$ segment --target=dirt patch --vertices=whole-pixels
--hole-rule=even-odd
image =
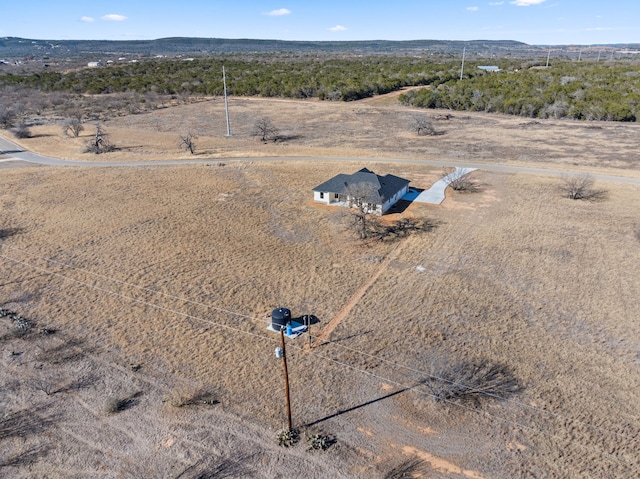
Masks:
[[[458,474],[473,479],[483,479],[486,477],[475,471],[463,469],[450,462],[410,446],[404,446],[401,451],[407,455],[415,455],[430,465],[434,469],[439,472],[442,472],[446,474]]]

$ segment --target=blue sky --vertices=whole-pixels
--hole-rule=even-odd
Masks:
[[[640,43],[640,2],[636,0],[437,0],[354,0],[299,1],[295,0],[183,0],[179,1],[101,0],[35,0],[24,2],[0,0],[0,37],[11,36],[38,39],[106,39],[110,40],[149,39],[178,36],[296,40],[388,40],[443,39],[447,40],[504,39],[521,41],[531,44],[577,44]]]

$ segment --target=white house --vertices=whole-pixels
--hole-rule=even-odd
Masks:
[[[368,211],[382,216],[406,194],[410,181],[390,174],[381,177],[368,169],[364,168],[351,175],[345,174],[340,174],[313,188],[315,202],[331,205],[351,207],[358,201],[364,202]]]
[[[497,66],[491,65],[489,65],[483,66],[485,65],[481,66],[478,66],[477,68],[484,71],[493,72],[498,72],[502,70]]]

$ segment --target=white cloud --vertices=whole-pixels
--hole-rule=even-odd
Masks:
[[[335,32],[346,31],[347,29],[347,28],[341,25],[336,25],[336,26],[328,28],[328,30]]]
[[[281,8],[279,9],[273,10],[267,13],[266,14],[266,15],[271,16],[283,16],[288,15],[292,13],[292,11],[286,8]]]
[[[83,16],[79,19],[83,22],[88,22],[86,23],[94,22],[95,20],[93,17]]]
[[[470,6],[472,7],[467,7],[466,9],[467,11],[471,11],[474,12],[479,10],[479,7],[475,6]]]
[[[546,1],[547,0],[514,0],[510,2],[510,3],[517,6],[526,6],[537,5],[542,3]]]
[[[489,2],[489,5],[492,6],[499,6],[504,4],[504,1],[499,1],[497,2]]]
[[[123,15],[115,14],[108,14],[101,17],[101,19],[105,21],[122,21],[127,20],[127,17]]]

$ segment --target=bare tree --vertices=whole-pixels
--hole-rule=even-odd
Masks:
[[[53,381],[47,379],[39,378],[33,380],[32,383],[33,387],[37,390],[43,392],[48,396],[51,396],[61,391],[57,384]]]
[[[180,135],[180,139],[179,148],[185,151],[189,151],[191,154],[195,154],[195,148],[196,150],[195,141],[198,137],[190,132],[185,135]]]
[[[161,101],[158,95],[155,91],[149,91],[144,94],[144,98],[145,106],[146,104],[148,110],[154,110],[158,108],[161,102]]]
[[[436,356],[429,358],[430,375],[424,382],[436,402],[470,402],[478,405],[481,400],[498,399],[503,399],[520,391],[521,387],[511,371],[505,366],[486,360],[466,362],[453,360],[443,356]]]
[[[77,138],[84,129],[81,119],[76,117],[72,117],[64,121],[62,128],[63,134],[67,135],[71,134],[72,136]]]
[[[391,468],[383,475],[384,479],[407,479],[415,477],[429,477],[425,474],[432,471],[429,470],[429,465],[422,460],[416,457],[414,457],[407,459],[397,460],[396,463],[392,463]],[[389,463],[385,463],[380,467],[389,467]]]
[[[110,143],[108,136],[103,126],[98,124],[96,127],[96,132],[93,138],[88,142],[85,152],[88,152],[98,154],[113,151],[115,150],[115,146]]]
[[[404,218],[392,223],[377,222],[373,225],[370,237],[382,241],[394,241],[415,234],[433,231],[438,225],[438,223],[428,219],[419,220],[414,218]]]
[[[410,123],[410,129],[414,132],[419,136],[427,136],[425,135],[433,136],[438,134],[434,127],[429,118],[425,114],[420,116],[414,116]]]
[[[19,101],[13,104],[13,109],[15,113],[16,117],[16,121],[17,120],[19,124],[24,124],[26,120],[26,118],[28,114],[28,110],[25,102],[23,101]]]
[[[479,186],[474,178],[470,176],[468,171],[461,168],[444,168],[441,178],[449,180],[449,186],[454,190],[460,192],[475,192],[479,190]]]
[[[260,138],[261,142],[267,143],[268,141],[272,141],[276,142],[279,138],[279,131],[272,121],[269,117],[260,117],[254,124],[254,128],[253,135]]]
[[[571,176],[566,175],[562,177],[561,190],[565,197],[576,200],[586,200],[602,198],[605,194],[605,190],[599,190],[594,187],[595,181],[592,175],[585,173]]]
[[[17,115],[14,109],[10,107],[4,105],[0,105],[0,127],[5,128],[9,128],[13,126],[16,119]]]
[[[47,96],[41,92],[37,91],[32,91],[34,92],[29,92],[29,98],[30,98],[28,102],[30,107],[37,115],[41,115],[43,112],[45,110],[51,106],[51,102]]]
[[[70,118],[72,118],[77,119],[81,124],[85,117],[85,113],[82,108],[76,107],[74,108],[69,109],[68,113]]]
[[[346,186],[347,196],[347,201],[350,208],[350,217],[349,228],[362,240],[368,239],[374,237],[379,227],[379,217],[372,198],[376,191],[376,186],[372,183],[363,182]]]

